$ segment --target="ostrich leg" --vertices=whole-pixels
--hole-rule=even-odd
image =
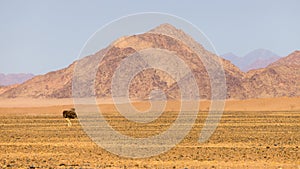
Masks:
[[[68,127],[72,126],[72,124],[69,118],[65,118],[68,124]]]

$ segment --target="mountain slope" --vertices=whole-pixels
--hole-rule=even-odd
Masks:
[[[281,58],[276,54],[268,50],[264,49],[257,49],[250,52],[244,56],[243,57],[239,57],[236,55],[232,53],[228,53],[221,55],[224,58],[231,61],[234,65],[238,66],[242,71],[246,72],[250,70],[262,68],[264,68],[270,64]]]
[[[256,69],[264,68],[268,66],[271,63],[273,63],[279,59],[279,57],[275,57],[277,56],[273,57],[272,57],[264,59],[258,59],[253,62],[252,63],[247,65],[244,69],[245,72]]]
[[[13,85],[5,86],[0,86],[0,95],[5,92],[9,90],[17,87],[19,85],[17,84]]]
[[[300,51],[296,51],[291,54],[271,64],[267,67],[263,69],[254,70],[247,73],[247,79],[243,83],[244,88],[247,89],[247,96],[250,98],[273,97],[282,97],[284,96],[289,97],[300,96],[300,80],[299,82],[300,76]]]
[[[32,74],[18,73],[20,74],[4,74],[0,73],[0,85],[5,86],[13,85],[18,84],[20,84],[32,78],[33,77],[35,76]]]
[[[67,67],[67,68],[56,71],[50,72],[44,75],[35,76],[35,77],[29,80],[22,84],[21,84],[2,93],[1,97],[11,98],[20,97],[45,98],[43,97],[54,98],[62,98],[71,97],[71,81],[74,67],[74,63]]]
[[[177,29],[171,25],[167,24],[163,24],[148,32],[142,34],[123,37],[115,41],[106,48],[92,55],[83,58],[73,63],[66,68],[35,77],[18,86],[6,90],[0,96],[7,98],[23,97],[44,98],[68,98],[72,97],[72,87],[75,89],[73,95],[80,97],[89,97],[96,96],[101,98],[114,96],[119,97],[124,97],[129,90],[129,97],[133,99],[143,100],[152,97],[160,97],[151,95],[151,90],[162,90],[168,99],[180,99],[182,93],[179,91],[180,84],[191,84],[194,75],[199,90],[201,99],[211,99],[211,95],[210,78],[206,69],[212,69],[217,66],[215,62],[220,61],[224,69],[226,79],[227,91],[227,98],[240,99],[267,97],[276,97],[287,96],[289,97],[300,96],[299,75],[299,60],[300,52],[297,51],[286,57],[281,59],[265,68],[253,70],[246,73],[243,72],[229,61],[225,60],[206,50],[202,46],[181,30]],[[159,69],[148,68],[145,59],[152,61],[156,61],[152,64],[172,65],[168,70],[169,73]],[[116,93],[112,93],[112,84],[114,76],[119,72],[122,76],[116,78],[115,85],[125,81],[130,81],[129,89],[119,86],[113,86]],[[177,57],[186,64],[192,73],[186,73],[184,69],[178,65],[168,56]],[[142,56],[150,48],[157,50],[151,52],[147,57]],[[143,70],[132,77],[126,76],[132,74],[132,70]],[[176,79],[169,74],[176,74],[180,75]],[[76,85],[71,86],[74,80]],[[122,69],[122,65],[128,66]],[[185,89],[188,92],[196,92]],[[77,73],[73,76],[74,71]]]
[[[241,58],[235,54],[231,52],[227,53],[226,53],[222,55],[221,56],[221,57],[229,61],[240,68],[242,68],[238,66],[240,66],[240,62]]]
[[[243,57],[243,60],[242,65],[243,63],[243,68],[242,70],[246,72],[253,69],[264,68],[271,63],[272,63],[277,60],[281,58],[276,54],[268,50],[264,49],[257,49],[249,53]]]
[[[49,98],[54,97],[56,98],[71,97],[72,74],[75,66],[78,62],[83,69],[79,73],[80,79],[88,78],[81,82],[80,87],[88,87],[95,83],[95,93],[92,92],[93,89],[88,90],[89,92],[85,93],[81,90],[77,90],[80,96],[89,97],[94,94],[98,97],[111,97],[111,86],[112,78],[116,70],[120,65],[122,60],[133,54],[139,54],[139,52],[149,48],[153,48],[167,51],[177,56],[185,62],[193,74],[199,87],[201,98],[207,99],[211,98],[210,83],[209,77],[203,64],[199,56],[182,41],[183,40],[193,47],[198,49],[203,59],[214,61],[220,60],[223,64],[228,84],[229,97],[240,97],[234,92],[241,89],[241,80],[244,75],[240,70],[229,62],[207,51],[203,47],[182,31],[168,24],[164,24],[143,34],[135,35],[121,38],[106,48],[93,55],[86,57],[74,63],[67,68],[36,77],[17,87],[4,92],[1,97],[32,97],[39,98],[44,97]],[[175,79],[165,72],[160,70],[152,69],[147,69],[136,75],[131,81],[129,91],[131,98],[142,99],[148,99],[152,90],[159,89],[164,91],[169,99],[178,99],[180,96],[179,87]],[[86,76],[86,73],[95,68],[97,67],[95,80]],[[167,64],[168,60],[164,59],[166,57],[163,53],[157,62],[164,62]],[[187,80],[180,80],[186,84],[190,79],[190,75],[186,75],[182,78]],[[99,64],[98,62],[105,52],[105,56]],[[183,70],[178,70],[183,74]]]
[[[269,65],[268,67],[283,66],[290,66],[294,65],[295,66],[299,66],[300,64],[300,51],[295,51],[286,57],[282,58],[275,62]]]

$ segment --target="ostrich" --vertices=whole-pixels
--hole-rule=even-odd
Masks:
[[[70,120],[70,119],[74,119],[77,118],[77,115],[74,108],[69,109],[71,110],[64,110],[63,112],[63,116],[66,120],[68,122],[68,126],[72,126],[72,124]]]

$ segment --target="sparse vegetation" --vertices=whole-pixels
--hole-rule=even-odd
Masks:
[[[51,115],[35,115],[25,116],[1,115],[0,122],[0,152],[0,168],[29,168],[33,166],[36,168],[85,168],[133,168],[137,165],[141,168],[197,168],[201,167],[208,168],[214,167],[233,168],[296,168],[299,163],[300,155],[299,151],[300,137],[299,127],[300,121],[300,112],[239,112],[225,112],[217,129],[208,141],[204,143],[198,143],[199,134],[208,112],[200,112],[193,128],[183,141],[170,151],[157,156],[145,159],[129,159],[116,156],[97,146],[83,131],[77,119],[74,119],[72,128],[66,127],[64,119],[57,114]],[[106,117],[111,126],[124,134],[132,136],[149,136],[149,134],[157,131],[166,129],[163,124],[170,123],[175,119],[170,118],[169,114],[165,114],[151,125],[142,127],[138,125],[133,125],[111,112],[106,114]],[[177,112],[167,112],[175,114]]]

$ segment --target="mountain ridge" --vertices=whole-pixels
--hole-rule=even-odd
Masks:
[[[280,59],[281,57],[269,50],[260,48],[262,49],[256,49],[241,57],[236,55],[233,53],[232,52],[226,53],[220,56],[226,59],[231,61],[234,65],[238,66],[242,71],[247,72],[251,70],[263,68],[267,67],[270,64]]]
[[[20,84],[34,77],[34,75],[30,73],[20,73],[6,74],[0,73],[0,86],[8,86],[18,84]]]
[[[185,62],[191,70],[197,83],[201,99],[211,99],[211,93],[210,80],[202,59],[206,57],[213,60],[217,60],[221,62],[225,73],[227,89],[227,98],[236,99],[242,99],[266,97],[280,97],[285,96],[289,97],[300,96],[300,88],[298,80],[299,69],[298,65],[288,63],[297,61],[300,56],[299,51],[295,53],[290,54],[287,60],[283,58],[273,64],[265,68],[243,72],[229,61],[218,56],[208,51],[184,32],[168,24],[163,24],[145,33],[123,37],[115,41],[107,47],[92,55],[83,58],[72,63],[66,68],[35,77],[22,84],[7,90],[0,95],[0,97],[9,98],[23,97],[44,98],[71,98],[74,94],[72,94],[72,82],[74,82],[73,73],[76,65],[83,68],[78,72],[79,88],[89,88],[85,91],[77,90],[75,95],[80,96],[89,97],[93,96],[100,97],[112,97],[111,88],[112,77],[123,59],[127,59],[134,54],[138,56],[140,55],[139,51],[142,51],[148,48],[155,48],[172,52]],[[149,98],[152,90],[160,89],[165,92],[168,99],[180,99],[180,92],[178,84],[171,76],[160,70],[148,69],[139,73],[132,79],[128,90],[130,98],[144,100]],[[95,78],[86,76],[89,71],[94,72]],[[185,84],[190,82],[190,77],[186,76],[183,80]],[[163,54],[158,62],[166,63]],[[119,89],[121,94],[124,89]],[[94,85],[95,90],[90,87]],[[102,61],[98,63],[101,57]],[[283,62],[287,64],[282,66]],[[194,50],[198,50],[196,54]]]

